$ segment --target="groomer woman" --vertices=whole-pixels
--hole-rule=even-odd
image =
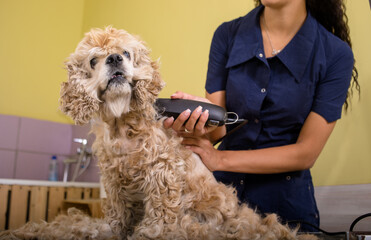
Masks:
[[[215,32],[211,45],[206,85],[206,100],[179,91],[171,97],[209,101],[224,107],[230,112],[235,112],[241,117],[249,121],[245,126],[224,139],[217,150],[213,148],[212,142],[224,135],[234,127],[208,128],[205,124],[209,112],[199,108],[192,113],[186,110],[176,120],[169,118],[164,123],[165,127],[171,127],[185,137],[183,143],[200,156],[205,165],[213,172],[217,180],[236,188],[239,199],[262,213],[277,213],[283,221],[300,220],[319,226],[319,215],[315,199],[310,171],[341,115],[343,105],[348,106],[348,90],[351,82],[359,90],[344,6],[343,0],[261,0],[256,3],[257,7],[245,16],[220,25]],[[312,231],[311,226],[302,225],[301,231]]]

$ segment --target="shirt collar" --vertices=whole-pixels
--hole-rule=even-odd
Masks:
[[[311,56],[313,47],[315,42],[317,29],[318,27],[316,20],[310,15],[309,11],[307,17],[303,25],[295,36],[277,56],[281,61],[285,65],[299,83],[307,67],[309,60]]]
[[[265,6],[261,5],[254,9],[242,19],[241,25],[239,27],[230,54],[226,67],[228,68],[244,62],[254,57],[260,57],[259,54],[264,54],[259,17],[264,7]],[[308,11],[307,17],[303,25],[295,36],[277,56],[293,75],[298,82],[303,75],[312,52],[316,36],[315,32],[317,31],[317,22]]]
[[[241,23],[237,31],[233,45],[230,54],[226,67],[228,68],[237,65],[246,61],[250,59],[256,55],[259,49],[261,53],[263,53],[262,40],[259,19],[260,13],[264,6],[261,5],[253,10],[243,18]]]

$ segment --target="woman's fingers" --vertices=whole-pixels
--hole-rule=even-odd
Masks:
[[[171,128],[174,121],[174,118],[172,117],[168,117],[170,118],[166,118],[163,123],[163,126],[166,128],[164,129],[168,129]]]
[[[187,120],[191,114],[191,110],[190,109],[186,109],[188,110],[183,111],[177,118],[173,123],[173,124],[172,128],[176,131],[178,132],[185,129],[183,127],[184,124]],[[190,128],[189,130],[191,130]]]
[[[174,99],[191,99],[191,100],[195,98],[195,96],[185,93],[181,91],[176,91],[175,93],[171,95],[171,98]]]
[[[185,99],[199,101],[208,103],[212,103],[206,98],[204,98],[197,96],[185,93],[181,91],[178,91],[171,95],[172,100],[173,99]]]
[[[205,134],[212,129],[207,126],[207,121],[209,116],[209,112],[207,109],[203,112],[202,106],[198,106],[193,112],[189,109],[183,112],[174,120],[173,118],[169,118],[164,121],[164,128],[172,128],[181,135],[188,135],[201,136]],[[206,102],[210,103],[209,99],[199,97],[179,91],[178,91],[171,95],[171,99],[185,99]]]
[[[194,110],[185,124],[185,128],[186,132],[193,132],[196,124],[200,117],[202,113],[202,107],[200,106]]]
[[[196,124],[194,128],[195,134],[197,136],[201,136],[208,132],[207,131],[208,126],[206,126],[207,121],[209,116],[209,112],[207,108],[200,116],[197,123]]]

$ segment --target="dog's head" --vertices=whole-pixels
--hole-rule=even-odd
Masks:
[[[156,62],[152,62],[149,56],[149,51],[141,40],[123,30],[118,30],[108,26],[106,29],[94,29],[87,33],[83,39],[78,45],[75,52],[71,54],[68,60],[65,64],[67,69],[69,78],[68,82],[62,83],[60,103],[62,111],[73,118],[77,124],[82,124],[86,123],[95,116],[108,118],[115,117],[117,118],[130,111],[134,110],[139,111],[153,105],[154,102],[164,84],[158,72],[158,66]]]

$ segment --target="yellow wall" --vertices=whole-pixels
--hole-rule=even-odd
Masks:
[[[153,59],[160,58],[161,66],[161,73],[167,84],[166,88],[161,92],[161,97],[168,97],[177,90],[181,90],[187,92],[199,95],[204,96],[204,84],[206,76],[209,49],[213,33],[217,26],[224,21],[234,19],[235,17],[244,15],[254,6],[253,1],[239,0],[228,1],[222,0],[212,0],[208,1],[202,0],[158,0],[154,1],[144,0],[127,1],[117,0],[110,0],[106,1],[96,0],[89,0],[85,6],[85,10],[83,31],[88,31],[93,27],[103,27],[108,25],[112,25],[117,28],[122,28],[134,34],[140,35],[152,50],[152,55]]]
[[[16,115],[67,123],[72,122],[58,111],[59,83],[67,79],[63,67],[63,61],[74,49],[84,33],[91,28],[112,25],[117,28],[124,28],[130,32],[141,36],[152,50],[153,59],[161,58],[161,72],[167,84],[160,97],[169,97],[176,89],[198,95],[204,95],[204,87],[210,43],[214,30],[221,23],[246,14],[253,6],[253,0],[235,0],[231,1],[219,0],[155,0],[65,0],[61,1],[45,0],[0,0],[0,29],[2,33],[0,39],[0,114]],[[368,93],[371,87],[371,70],[370,65],[371,48],[369,42],[371,34],[368,30],[371,22],[371,12],[367,1],[347,1],[348,14],[357,65],[363,94],[359,102],[356,96],[353,100],[352,110],[339,121],[332,136],[312,171],[315,184],[320,185],[371,183],[371,97]]]
[[[0,100],[0,114],[6,114],[60,122],[72,122],[59,111],[58,103],[60,83],[67,79],[63,63],[70,52],[74,51],[77,42],[81,39],[82,31],[84,0],[0,0]]]
[[[347,0],[347,12],[353,45],[353,51],[356,59],[356,63],[359,73],[359,79],[361,86],[361,97],[359,101],[356,93],[353,98],[351,111],[348,111],[338,123],[325,148],[320,157],[317,161],[313,170],[313,176],[315,184],[320,185],[329,185],[348,184],[371,183],[371,93],[371,46],[370,42],[371,36],[370,26],[371,22],[371,15],[370,6],[368,1],[357,1]]]

